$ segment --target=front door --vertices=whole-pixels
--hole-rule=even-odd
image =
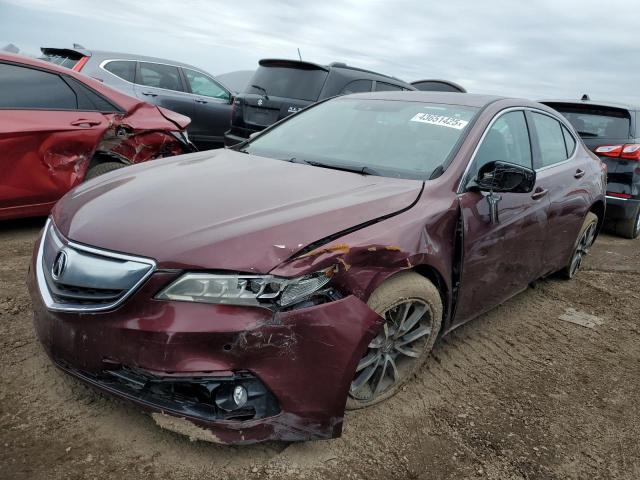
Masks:
[[[232,104],[231,99],[231,93],[207,75],[187,68],[183,68],[188,88],[192,95],[195,106],[190,132],[193,140],[202,148],[213,148],[224,144],[224,133],[230,128]]]
[[[498,222],[492,223],[489,204],[486,193],[466,190],[466,185],[474,179],[480,167],[489,162],[499,160],[533,168],[531,143],[524,111],[514,110],[500,115],[491,125],[483,138],[461,187],[459,197],[463,226],[463,259],[454,326],[463,323],[503,302],[524,289],[541,274],[543,267],[542,257],[545,240],[549,202],[547,196],[536,193],[538,184],[532,193],[501,193],[498,205]]]

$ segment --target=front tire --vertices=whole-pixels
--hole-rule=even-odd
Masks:
[[[346,409],[351,410],[367,407],[386,400],[398,392],[400,388],[414,376],[427,359],[440,331],[443,312],[442,301],[438,290],[429,280],[414,272],[407,271],[398,274],[385,282],[373,292],[368,301],[368,306],[386,319],[382,330],[372,341],[357,367],[348,395]]]
[[[562,271],[562,275],[568,279],[572,279],[577,273],[581,267],[584,256],[586,256],[595,239],[598,221],[598,217],[593,213],[589,212],[586,217],[582,227],[579,233],[573,249],[571,258],[568,264]]]
[[[84,181],[89,180],[96,177],[109,172],[115,170],[125,167],[127,165],[117,162],[104,162],[96,165],[90,168],[85,176]]]

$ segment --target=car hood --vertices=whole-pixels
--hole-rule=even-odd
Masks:
[[[201,268],[266,273],[309,244],[358,225],[410,208],[422,191],[422,181],[368,176],[253,156],[229,150],[215,150],[148,162],[112,172],[81,185],[67,194],[54,208],[53,218],[60,232],[73,241],[115,251],[154,258],[160,268]]]

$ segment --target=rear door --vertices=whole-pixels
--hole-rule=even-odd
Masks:
[[[207,144],[211,147],[224,142],[224,134],[229,128],[231,119],[232,95],[228,90],[204,73],[182,67],[188,90],[192,95],[193,101],[195,106],[190,131],[192,138],[202,144]]]
[[[107,120],[101,112],[78,109],[78,95],[59,74],[43,70],[9,63],[0,63],[0,164],[0,210],[49,203],[57,200],[83,178],[94,150],[108,126]]]
[[[557,118],[540,111],[526,111],[534,138],[534,164],[537,174],[537,194],[548,197],[549,207],[548,230],[547,238],[543,254],[545,273],[550,273],[558,270],[566,265],[572,252],[575,241],[590,206],[589,192],[592,190],[588,183],[591,160],[580,154],[576,140]]]
[[[487,130],[474,156],[460,189],[459,198],[463,224],[463,263],[457,308],[454,324],[458,325],[494,307],[527,287],[529,283],[539,277],[543,269],[542,257],[547,227],[548,197],[539,197],[530,193],[501,193],[498,208],[499,223],[491,223],[490,208],[485,194],[475,191],[469,191],[465,188],[476,176],[480,167],[492,161],[504,161],[532,168],[532,146],[524,111],[517,109],[500,114]]]
[[[193,117],[195,110],[195,105],[192,97],[187,91],[178,67],[172,65],[148,62],[137,62],[136,82],[135,89],[136,97],[144,101],[161,106],[170,110],[180,113],[189,117]]]

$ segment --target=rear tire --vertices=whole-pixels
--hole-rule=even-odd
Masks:
[[[89,180],[96,177],[109,172],[115,170],[125,167],[126,165],[116,162],[103,162],[90,168],[85,176],[84,181]]]
[[[589,212],[586,217],[582,227],[578,235],[573,249],[571,258],[568,264],[561,272],[565,278],[570,279],[574,277],[580,269],[584,256],[586,256],[595,239],[598,221],[598,217],[593,213]]]
[[[427,359],[440,331],[443,312],[442,302],[439,291],[429,280],[415,272],[407,271],[398,274],[386,281],[373,292],[367,303],[370,308],[384,317],[386,321],[381,331],[372,341],[359,363],[350,387],[346,405],[347,410],[359,409],[379,403],[396,394],[402,386],[412,378]]]
[[[634,216],[631,218],[617,222],[615,227],[615,231],[618,235],[629,239],[633,239],[637,238],[640,234],[640,208],[637,208]]]

